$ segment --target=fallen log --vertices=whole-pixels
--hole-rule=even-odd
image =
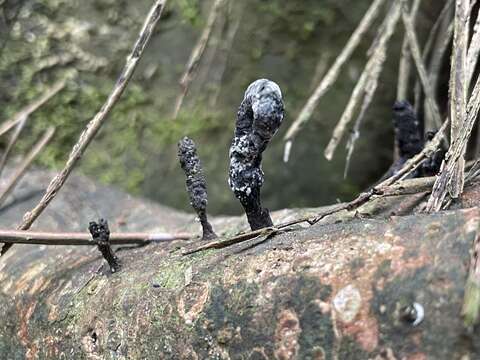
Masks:
[[[343,211],[324,218],[313,226],[301,225],[292,230],[269,233],[227,247],[183,255],[185,248],[199,246],[198,241],[152,244],[119,252],[123,267],[121,271],[110,275],[99,253],[92,248],[18,245],[0,261],[0,354],[8,358],[177,359],[435,359],[479,358],[480,354],[480,334],[466,329],[461,314],[472,246],[480,233],[480,208],[462,209],[479,203],[480,185],[472,184],[454,210],[432,214],[414,213],[429,192],[378,198],[351,212]],[[64,227],[70,214],[61,212],[72,186],[87,185],[94,195],[83,207],[102,199],[102,215],[114,221],[127,200],[133,214],[126,214],[127,231],[150,231],[158,225],[162,214],[168,214],[174,231],[199,231],[194,217],[133,199],[117,192],[111,198],[108,189],[98,190],[84,179],[73,177],[65,190],[40,219],[38,225],[52,231],[62,222]],[[249,228],[243,217],[211,219],[220,236],[226,238]],[[318,213],[318,208],[272,212],[272,221],[277,224]],[[91,216],[85,213],[75,219],[75,224],[87,223]],[[118,201],[117,206],[108,206],[107,201]]]

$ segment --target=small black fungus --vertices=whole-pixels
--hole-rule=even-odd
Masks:
[[[98,223],[94,222],[89,222],[89,230],[100,251],[107,262],[109,266],[112,273],[119,271],[121,267],[118,259],[111,247],[110,240],[110,232],[107,221],[103,219],[99,219]]]
[[[273,225],[268,209],[262,208],[260,196],[260,190],[264,182],[264,174],[261,168],[262,154],[281,124],[284,116],[284,106],[281,91],[277,84],[266,79],[259,79],[251,84],[247,89],[237,114],[236,128],[229,155],[230,157],[229,184],[232,190],[243,206],[251,229],[255,230]]]
[[[408,101],[397,101],[393,107],[393,120],[395,135],[399,150],[399,154],[401,158],[409,159],[421,152],[424,146],[424,142],[421,131],[419,122],[418,121],[413,108]]]
[[[425,143],[423,139],[419,123],[413,108],[408,101],[396,101],[393,107],[393,123],[396,143],[399,153],[399,157],[389,170],[387,177],[394,175],[402,168],[405,162],[413,157],[417,154],[422,151]],[[418,177],[421,175],[419,170],[415,170],[409,177],[412,178]]]
[[[190,198],[190,202],[192,206],[197,213],[203,230],[202,240],[210,240],[216,238],[218,238],[207,218],[207,205],[208,201],[207,194],[207,186],[200,160],[197,154],[197,150],[194,141],[187,137],[184,137],[178,144],[178,154],[181,166],[186,175],[186,187]]]
[[[393,123],[395,135],[395,140],[398,150],[399,158],[396,160],[382,179],[385,179],[398,173],[402,168],[405,163],[423,150],[427,142],[433,139],[435,132],[428,132],[423,139],[421,128],[413,108],[408,101],[396,101],[393,107]],[[410,174],[407,178],[415,178],[425,176],[433,176],[438,174],[443,160],[445,156],[445,151],[441,148],[424,161],[421,166]]]

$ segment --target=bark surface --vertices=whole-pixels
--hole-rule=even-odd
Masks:
[[[13,359],[355,359],[475,359],[480,357],[480,333],[466,333],[460,315],[471,247],[480,230],[480,209],[475,207],[480,199],[480,185],[472,185],[452,211],[428,215],[407,215],[425,198],[424,194],[374,200],[353,213],[343,212],[327,218],[314,226],[251,240],[220,250],[210,250],[183,257],[182,249],[199,245],[199,240],[116,250],[123,269],[112,275],[96,248],[16,245],[0,262],[0,358]],[[101,217],[108,219],[112,231],[201,231],[194,215],[184,214],[95,184],[87,179],[74,176],[36,224],[35,229],[86,231],[89,221]],[[1,227],[13,227],[22,220],[17,217],[41,196],[40,190],[51,179],[51,173],[34,170],[1,211]],[[220,236],[233,235],[249,226],[243,218],[213,218],[212,222]],[[314,209],[272,212],[272,220],[276,223],[315,213]],[[413,304],[423,310],[423,320],[416,326],[401,314]]]

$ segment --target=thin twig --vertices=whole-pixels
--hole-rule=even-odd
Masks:
[[[439,129],[442,124],[439,108],[436,102],[434,93],[431,87],[422,57],[417,37],[415,33],[414,26],[411,17],[408,15],[406,5],[406,0],[402,0],[403,6],[402,18],[405,29],[405,34],[409,44],[412,56],[414,60],[418,74],[424,90],[428,107],[433,115],[434,122]]]
[[[25,214],[22,222],[18,228],[20,230],[28,230],[33,223],[54,198],[63,185],[88,146],[95,136],[107,118],[107,116],[120,98],[133,74],[142,55],[165,6],[166,0],[157,0],[152,7],[146,19],[130,55],[127,59],[121,74],[111,93],[100,110],[88,124],[86,128],[82,133],[78,141],[73,148],[71,153],[62,171],[52,180],[40,202],[29,212]],[[0,254],[1,255],[5,254],[12,245],[4,245]]]
[[[13,133],[12,133],[6,148],[2,155],[2,157],[0,161],[0,176],[1,176],[9,156],[14,146],[19,138],[21,133],[27,122],[28,118],[24,118],[21,122],[17,124]]]
[[[437,87],[436,84],[432,81],[433,71],[433,67],[437,68],[436,64],[441,62],[444,54],[443,49],[439,52],[440,44],[449,43],[450,37],[446,35],[449,27],[453,18],[452,6],[451,6],[454,0],[447,0],[438,17],[430,30],[422,52],[422,58],[425,64],[426,63],[433,48],[434,53],[430,57],[430,62],[428,68],[429,76],[431,80],[432,88],[434,92]],[[417,78],[414,91],[414,105],[416,114],[418,115],[420,106],[421,89],[421,85]],[[448,37],[448,42],[444,40]],[[428,130],[432,130],[431,125]],[[453,34],[453,29],[451,33]]]
[[[431,48],[433,45],[433,50],[429,60],[428,73],[432,91],[435,93],[437,89],[441,73],[443,61],[448,50],[453,36],[453,0],[449,0],[446,4],[439,18],[435,24],[439,27],[436,41],[429,37],[424,50],[423,59],[426,61],[428,53],[430,53]],[[432,115],[426,100],[424,102],[425,115],[424,126],[425,134],[430,131],[437,129]],[[419,114],[420,102],[421,85],[419,81],[416,85],[415,94],[415,105],[416,113]]]
[[[450,91],[450,106],[451,128],[451,135],[452,143],[456,141],[462,128],[467,119],[468,87],[469,87],[468,74],[468,63],[467,63],[469,32],[470,6],[470,0],[457,0],[456,4],[454,26],[454,37],[451,66]],[[452,198],[457,198],[463,190],[464,184],[464,178],[466,143],[463,151],[463,155],[456,160],[456,167],[447,185],[447,187]]]
[[[2,155],[0,162],[0,176],[3,171],[11,151],[18,140],[21,133],[28,121],[29,117],[32,113],[34,111],[38,109],[46,103],[50,99],[61,91],[65,86],[65,81],[60,81],[49,89],[41,99],[34,102],[36,105],[29,110],[33,110],[29,112],[21,112],[17,114],[14,118],[21,117],[20,122],[16,125],[15,129],[10,138],[6,148]],[[33,105],[29,105],[30,108]]]
[[[418,168],[422,163],[425,159],[431,156],[436,152],[445,136],[445,132],[451,121],[447,120],[442,125],[432,140],[427,143],[422,151],[407,161],[399,171],[395,174],[381,183],[379,186],[388,186],[392,185],[399,180],[406,177]]]
[[[210,249],[220,249],[249,240],[264,236],[269,237],[267,236],[273,235],[279,232],[280,230],[274,227],[270,227],[268,228],[264,228],[259,231],[258,230],[254,233],[242,234],[228,239],[218,240],[213,241],[207,244],[202,245],[182,252],[182,255],[188,255],[196,253],[202,251]]]
[[[201,60],[208,42],[220,10],[225,0],[213,0],[215,1],[210,12],[207,22],[200,38],[192,51],[190,58],[187,64],[185,72],[184,72],[180,81],[181,91],[176,100],[173,118],[176,119],[183,103],[185,97],[187,93],[191,82],[195,76],[195,72]]]
[[[91,233],[83,232],[74,232],[70,233],[30,231],[6,230],[0,230],[0,243],[40,245],[97,245],[92,239]],[[142,233],[111,233],[110,238],[111,244],[115,245],[138,244],[143,244],[153,242],[165,242],[177,240],[188,240],[194,237],[192,234],[184,233]]]
[[[402,53],[400,61],[399,70],[399,75],[397,85],[397,101],[407,100],[409,88],[409,84],[411,69],[411,55],[408,40],[405,35],[402,46]],[[410,16],[414,24],[418,14],[419,8],[422,0],[414,0],[410,12]]]
[[[0,207],[5,200],[15,187],[20,180],[22,179],[26,172],[33,162],[42,151],[49,142],[53,136],[55,132],[55,128],[53,126],[46,130],[46,131],[42,137],[38,142],[31,150],[22,162],[18,168],[15,172],[3,191],[0,194]]]
[[[468,72],[467,79],[468,83],[467,84],[467,88],[469,88],[477,65],[480,52],[480,17],[478,15],[474,26],[472,38],[470,42],[470,46],[468,50],[467,59],[467,66]]]
[[[353,117],[355,111],[360,100],[367,95],[367,101],[366,106],[368,106],[370,100],[368,96],[368,92],[376,91],[376,83],[386,59],[386,52],[388,43],[392,36],[399,19],[401,11],[399,1],[395,1],[385,19],[385,26],[381,26],[383,30],[373,51],[355,87],[348,104],[334,130],[331,138],[324,152],[324,156],[329,160],[331,160],[336,149]],[[369,86],[373,86],[372,90]]]
[[[311,118],[312,114],[320,100],[333,85],[337,79],[343,66],[350,58],[377,17],[385,0],[375,0],[370,6],[360,23],[349,39],[347,43],[333,65],[329,70],[305,105],[296,119],[287,132],[283,140],[286,142],[285,147],[285,153],[288,155],[292,146],[294,138],[304,125]],[[284,156],[284,159],[288,160],[288,156]]]
[[[65,87],[65,80],[62,80],[56,83],[41,96],[33,102],[25,107],[17,113],[10,119],[4,122],[0,127],[0,136],[6,133],[12,128],[27,118],[33,113],[43,106],[47,102],[52,98],[60,91]]]
[[[230,3],[231,7],[227,21],[228,30],[226,36],[221,45],[219,55],[218,54],[220,64],[212,75],[213,79],[212,80],[214,91],[209,100],[209,105],[213,108],[215,108],[219,97],[222,92],[222,84],[229,60],[232,52],[231,52],[237,32],[243,20],[244,11],[246,6],[246,2],[240,2],[236,15],[233,10],[233,6],[238,2],[234,1]]]
[[[181,255],[188,255],[211,249],[221,249],[236,244],[264,236],[269,237],[277,234],[282,231],[288,231],[291,226],[306,223],[313,225],[317,223],[328,216],[333,215],[342,211],[351,211],[356,209],[365,204],[375,197],[387,197],[409,195],[428,191],[434,182],[435,178],[431,177],[429,178],[411,179],[399,182],[395,184],[387,185],[380,184],[369,190],[361,194],[352,201],[329,207],[310,217],[303,217],[292,221],[261,229],[237,235],[226,239],[222,238],[194,248],[185,250]]]

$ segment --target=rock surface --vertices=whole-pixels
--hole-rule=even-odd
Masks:
[[[310,227],[282,233],[273,237],[261,237],[220,250],[210,250],[187,256],[182,256],[182,248],[194,246],[195,241],[154,244],[141,248],[123,249],[117,253],[123,264],[121,271],[110,276],[97,249],[79,247],[15,246],[0,262],[0,357],[11,359],[350,359],[474,359],[480,358],[480,334],[466,334],[460,314],[470,249],[480,230],[480,208],[460,209],[478,204],[478,185],[469,189],[456,210],[429,215],[389,216],[393,212],[400,215],[419,202],[420,196],[399,197],[372,217],[371,204],[353,214],[343,213]],[[85,178],[74,176],[39,220],[35,228],[45,230],[86,230],[89,221],[100,216],[107,218],[113,231],[122,230],[200,231],[193,216],[128,196],[117,190],[98,186]],[[1,227],[13,227],[40,196],[39,192],[53,174],[38,170],[32,172],[15,195],[16,201],[2,210]],[[212,221],[222,237],[249,228],[244,218],[217,218]],[[418,326],[404,319],[403,310],[414,303],[425,312]],[[274,222],[286,221],[315,210],[287,210],[271,214]]]

